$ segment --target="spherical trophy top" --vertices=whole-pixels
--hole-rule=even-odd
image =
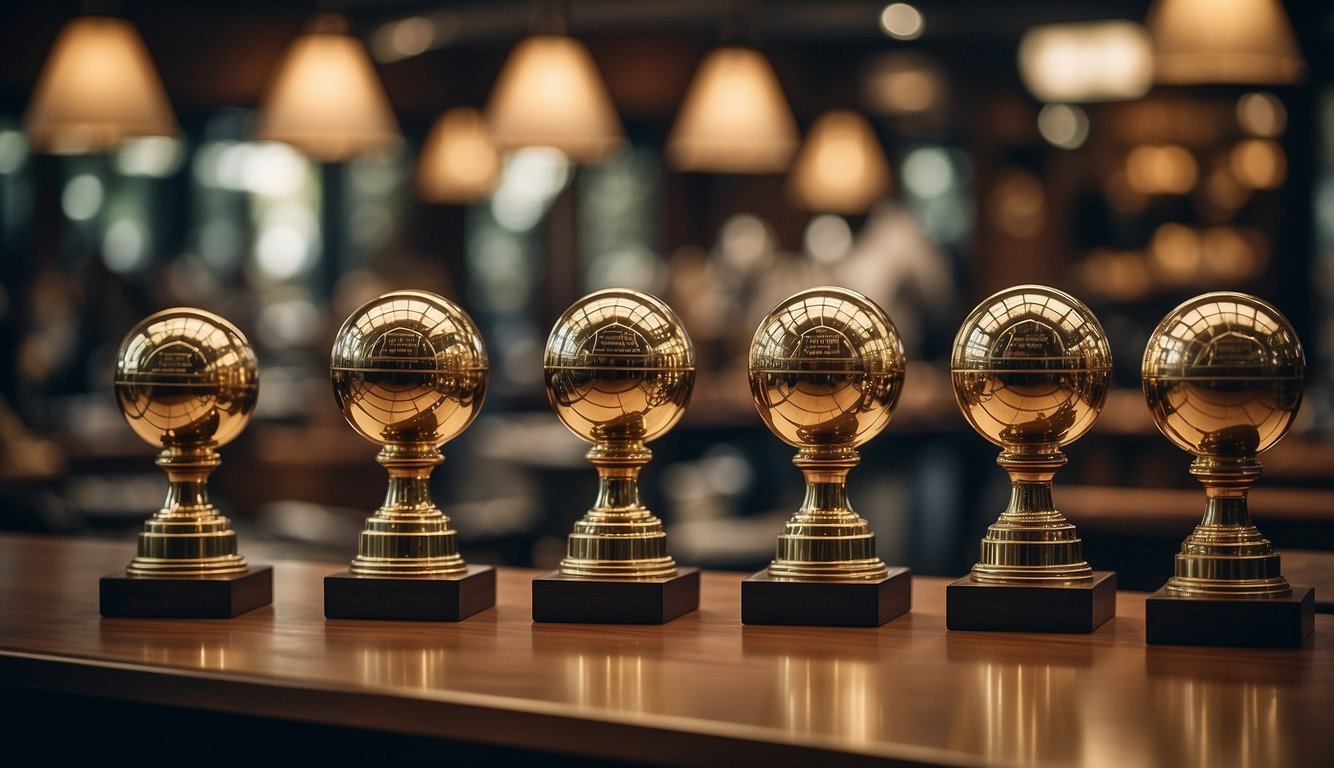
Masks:
[[[694,348],[679,318],[664,302],[647,293],[626,289],[608,289],[589,294],[574,303],[557,320],[548,339],[543,360],[548,400],[565,426],[585,441],[596,442],[612,439],[651,440],[668,431],[683,415],[695,381]]]
[[[799,448],[834,446],[850,448],[863,444],[884,429],[901,392],[904,378],[905,356],[897,329],[883,310],[867,297],[843,288],[825,286],[802,291],[783,301],[764,318],[753,337],[749,358],[749,375],[754,404],[766,424],[782,441]]]
[[[349,316],[336,334],[331,356],[331,378],[336,399],[347,421],[365,438],[379,444],[431,444],[438,447],[461,433],[481,411],[488,378],[488,359],[481,335],[469,316],[449,300],[429,292],[404,290],[387,293],[365,304]]]
[[[244,335],[228,321],[212,313],[194,308],[170,308],[145,318],[127,333],[117,353],[114,386],[120,411],[136,433],[145,441],[166,448],[189,445],[224,445],[241,433],[255,408],[258,391],[258,367],[254,353]]]
[[[1092,426],[1106,399],[1113,361],[1105,333],[1095,316],[1081,301],[1059,290],[1041,285],[1019,285],[999,292],[982,301],[965,319],[956,335],[950,361],[956,401],[972,427],[991,442],[1010,450],[1052,451],[1079,438]]]
[[[1142,364],[1143,387],[1148,405],[1159,430],[1180,448],[1197,455],[1245,457],[1267,450],[1287,432],[1300,406],[1304,371],[1304,352],[1292,325],[1275,307],[1256,297],[1234,292],[1218,292],[1201,295],[1182,303],[1161,321],[1149,338]]]

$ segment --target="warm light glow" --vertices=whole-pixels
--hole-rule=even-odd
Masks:
[[[1146,145],[1134,148],[1127,157],[1125,173],[1129,185],[1135,192],[1146,195],[1159,194],[1185,194],[1193,189],[1198,178],[1198,166],[1192,154],[1183,147],[1172,145],[1158,146]]]
[[[106,17],[80,17],[69,22],[59,34],[40,75],[25,120],[25,128],[36,150],[65,154],[102,151],[116,147],[129,137],[177,135],[178,127],[160,79],[136,29],[127,21]]]
[[[945,76],[938,65],[926,57],[908,53],[886,55],[874,60],[867,70],[863,80],[862,97],[867,108],[873,111],[901,115],[931,112],[941,106],[945,99],[948,86]]]
[[[789,193],[797,205],[812,210],[835,213],[863,213],[888,193],[890,182],[889,168],[883,151],[870,125],[864,117],[852,111],[840,110],[823,114],[815,123],[795,163],[789,182]]]
[[[1276,137],[1285,130],[1287,122],[1287,112],[1281,101],[1273,93],[1257,92],[1245,94],[1239,98],[1236,107],[1236,117],[1241,128],[1250,134],[1263,137]]]
[[[1083,145],[1089,134],[1089,121],[1085,112],[1077,106],[1062,104],[1047,104],[1039,113],[1037,122],[1039,131],[1043,138],[1055,146],[1066,149],[1075,149]]]
[[[1227,83],[1292,83],[1300,79],[1305,69],[1291,26],[1278,0],[1156,0],[1149,13],[1148,22],[1155,49],[1156,78],[1159,82],[1177,84]]]
[[[1162,225],[1154,232],[1149,248],[1151,263],[1154,272],[1161,282],[1170,285],[1182,285],[1192,282],[1199,276],[1203,257],[1200,239],[1195,231],[1182,224],[1169,222]]]
[[[624,139],[621,123],[590,53],[582,43],[570,37],[539,34],[522,40],[509,54],[490,96],[486,114],[493,141],[502,148],[544,146],[558,148],[574,163],[595,163],[606,158],[622,144]]]
[[[1103,21],[1069,24],[1047,25],[1030,28],[1023,37],[1019,49],[1019,69],[1025,85],[1038,100],[1050,102],[1085,102],[1139,98],[1149,90],[1153,79],[1152,45],[1147,31],[1141,25],[1127,21]]]
[[[299,37],[293,42],[281,62],[260,113],[257,138],[289,143],[313,159],[328,162],[340,161],[364,153],[392,150],[401,142],[398,126],[385,92],[364,45],[356,38],[336,30],[336,22],[321,18],[314,30]]]
[[[988,199],[988,213],[994,225],[1004,233],[1016,239],[1031,239],[1040,233],[1045,222],[1046,212],[1045,192],[1041,182],[1036,175],[1026,170],[1015,168],[1006,170],[997,182]]]
[[[787,169],[798,142],[795,121],[775,74],[767,60],[755,49],[729,46],[714,50],[704,60],[690,85],[667,145],[668,158],[679,170],[733,173],[778,173]]]
[[[1281,185],[1286,175],[1286,159],[1283,151],[1276,142],[1268,139],[1250,139],[1238,143],[1233,149],[1231,155],[1231,167],[1233,175],[1242,184],[1253,189],[1274,189]]]
[[[495,189],[500,173],[500,156],[489,135],[483,116],[478,110],[470,108],[457,108],[447,112],[436,121],[422,149],[418,169],[418,188],[421,198],[432,202],[451,203],[471,202],[484,198]]]
[[[924,19],[919,10],[911,5],[904,3],[893,3],[883,9],[880,16],[880,27],[888,36],[902,40],[914,40],[921,36],[924,30]]]

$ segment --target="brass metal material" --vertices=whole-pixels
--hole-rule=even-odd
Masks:
[[[645,444],[670,430],[683,415],[695,381],[694,348],[679,319],[665,303],[650,294],[626,289],[608,289],[587,295],[573,304],[555,323],[545,349],[544,370],[548,399],[562,423],[579,437],[594,444],[586,455],[599,474],[599,491],[593,507],[574,526],[559,572],[574,577],[653,579],[677,575],[677,565],[667,551],[665,532],[659,519],[640,502],[638,474],[652,454]]]
[[[780,439],[799,450],[793,461],[807,481],[804,501],[778,538],[775,557],[767,570],[772,577],[799,580],[840,579],[876,579],[886,577],[887,567],[875,553],[874,536],[865,520],[850,507],[846,491],[847,473],[860,461],[857,448],[881,432],[888,424],[904,383],[905,357],[897,330],[885,312],[868,298],[848,289],[825,286],[799,292],[779,304],[758,326],[749,354],[749,375],[753,401],[766,424]]]
[[[1262,471],[1256,455],[1275,444],[1289,430],[1301,402],[1305,354],[1292,326],[1275,307],[1256,297],[1234,292],[1215,292],[1192,298],[1169,313],[1150,336],[1142,364],[1144,394],[1157,427],[1170,441],[1196,456],[1189,471],[1206,487],[1205,516],[1176,556],[1175,575],[1166,585],[1167,594],[1191,597],[1283,597],[1292,591],[1280,573],[1280,557],[1252,523],[1247,508],[1247,490]]]
[[[439,447],[458,435],[472,422],[481,409],[488,380],[488,360],[481,335],[468,315],[447,299],[429,292],[405,290],[388,293],[367,303],[350,315],[337,333],[331,354],[331,376],[335,398],[346,419],[360,435],[381,447],[376,459],[389,473],[388,489],[382,506],[367,519],[350,572],[357,575],[397,577],[460,575],[467,571],[448,517],[431,500],[429,480],[433,468],[444,460]]]
[[[1083,558],[1078,532],[1053,505],[1051,483],[1056,471],[1067,462],[1060,448],[1079,438],[1092,426],[1104,404],[1109,385],[1112,360],[1106,336],[1095,316],[1081,301],[1061,291],[1041,285],[1020,285],[1003,290],[982,301],[965,319],[956,336],[950,361],[956,401],[974,430],[1003,449],[996,462],[1009,474],[1012,486],[1009,504],[981,541],[981,558],[971,571],[973,580],[985,583],[1069,584],[1092,581],[1094,572]]]
[[[196,308],[173,308],[148,316],[127,333],[117,353],[114,385],[119,409],[136,434],[149,443],[163,447],[155,462],[167,473],[169,484],[163,507],[146,522],[138,540],[138,553],[126,570],[130,576],[202,576],[246,573],[246,559],[237,553],[236,536],[228,521],[208,499],[207,478],[221,464],[217,448],[231,441],[243,430],[255,407],[258,390],[257,359],[243,334],[224,318]]]

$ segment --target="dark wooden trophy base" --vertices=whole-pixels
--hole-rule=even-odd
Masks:
[[[107,617],[163,618],[229,618],[272,603],[272,566],[251,566],[246,573],[195,577],[161,577],[131,576],[122,571],[103,576],[100,580],[100,614]]]
[[[532,585],[532,620],[541,622],[639,624],[663,624],[698,608],[700,585],[699,570],[695,568],[679,568],[676,576],[656,579],[628,580],[597,579],[568,576],[557,571],[535,578]]]
[[[742,581],[742,623],[748,624],[877,627],[911,609],[911,573],[909,567],[890,568],[886,576],[873,580],[805,581],[781,579],[770,576],[767,569],[753,574]]]
[[[1112,571],[1094,571],[1092,582],[1068,585],[1044,585],[980,583],[966,576],[947,584],[947,630],[1089,633],[1095,630],[1115,614],[1116,592],[1116,574]]]
[[[1146,640],[1148,644],[1294,648],[1302,646],[1314,630],[1314,587],[1293,587],[1291,596],[1276,598],[1198,598],[1170,596],[1163,587],[1147,598],[1145,610]]]
[[[490,565],[469,565],[465,574],[457,576],[385,577],[359,575],[344,571],[326,576],[324,583],[324,612],[327,619],[356,619],[424,621],[461,621],[496,604],[496,570]]]

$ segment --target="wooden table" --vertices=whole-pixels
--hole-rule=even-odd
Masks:
[[[530,621],[530,570],[501,569],[498,606],[459,624],[324,620],[320,579],[342,564],[275,562],[275,604],[231,620],[101,619],[97,607],[97,577],[127,563],[133,544],[0,535],[0,690],[4,695],[8,755],[39,722],[54,718],[72,743],[89,724],[138,705],[196,714],[206,735],[210,722],[273,723],[324,729],[323,736],[241,746],[261,764],[271,748],[312,755],[363,739],[383,739],[384,763],[395,763],[395,740],[438,748],[437,757],[513,750],[554,759],[730,766],[844,764],[1171,766],[1328,766],[1334,744],[1334,616],[1318,615],[1315,634],[1302,650],[1282,651],[1145,646],[1142,593],[1120,593],[1117,618],[1089,636],[946,632],[944,625],[944,579],[916,578],[913,611],[876,630],[742,626],[739,622],[739,573],[705,573],[700,610],[665,626],[536,625]],[[142,746],[144,764],[181,758],[150,748],[166,727],[155,718],[121,720],[125,743]],[[86,702],[76,717],[22,717],[24,701],[46,701],[53,695]]]

